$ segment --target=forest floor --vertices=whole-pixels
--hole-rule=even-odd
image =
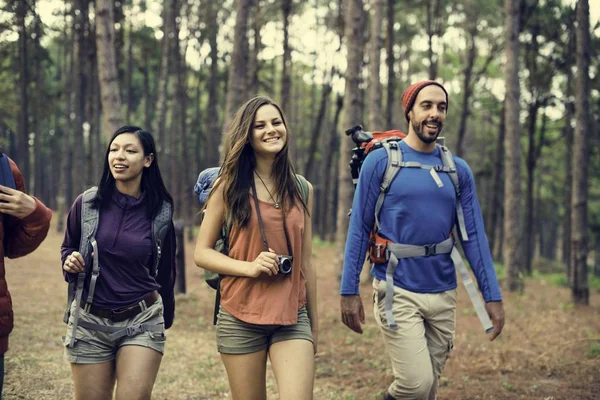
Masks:
[[[592,289],[589,307],[574,307],[570,301],[570,290],[555,285],[541,276],[527,279],[524,294],[505,294],[506,323],[503,334],[494,342],[488,341],[461,285],[459,292],[455,346],[442,378],[438,399],[600,399],[600,290]],[[60,268],[59,252],[62,236],[52,230],[39,249],[27,257],[7,262],[7,277],[14,304],[15,328],[10,337],[10,350],[6,355],[5,400],[22,399],[71,399],[73,395],[70,367],[64,359],[61,338],[67,328],[62,322],[66,290]],[[351,332],[340,322],[337,273],[333,266],[334,252],[332,246],[320,245],[314,248],[314,262],[318,269],[320,329],[314,396],[316,400],[339,399],[379,399],[392,380],[391,367],[372,315],[370,282],[366,276],[361,291],[367,315],[366,327],[362,336]],[[156,400],[230,399],[226,374],[215,345],[215,330],[212,324],[214,293],[203,281],[203,271],[192,264],[193,242],[186,245],[187,274],[187,293],[178,295],[175,325],[168,332],[167,346],[153,395]],[[269,399],[277,399],[277,387],[270,368],[267,378]]]

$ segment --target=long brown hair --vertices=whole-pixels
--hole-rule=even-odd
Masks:
[[[278,109],[287,132],[287,139],[282,150],[276,155],[273,167],[276,185],[276,192],[281,200],[282,206],[285,211],[298,200],[304,209],[308,212],[298,188],[295,172],[288,153],[290,134],[284,113],[279,106],[268,97],[258,96],[249,100],[238,109],[226,133],[224,152],[225,156],[215,188],[224,184],[223,196],[226,212],[225,218],[235,226],[244,227],[248,224],[251,214],[250,197],[250,190],[254,178],[253,173],[256,166],[256,160],[254,150],[251,145],[251,138],[256,114],[259,108],[265,105],[271,105]]]

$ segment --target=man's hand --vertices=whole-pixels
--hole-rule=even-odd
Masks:
[[[505,320],[505,315],[502,301],[496,302],[487,302],[485,305],[486,310],[493,323],[493,330],[489,337],[489,340],[492,341],[497,338],[500,334],[502,332]]]
[[[341,296],[341,308],[342,320],[344,324],[357,333],[362,334],[363,331],[361,325],[365,323],[365,317],[363,305],[360,295],[351,295],[349,296]]]
[[[36,206],[35,200],[30,196],[20,191],[4,186],[0,185],[0,212],[13,216],[17,218],[21,219],[31,214],[35,210]]]

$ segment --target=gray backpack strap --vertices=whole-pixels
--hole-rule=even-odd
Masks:
[[[92,303],[96,281],[99,274],[99,268],[96,242],[94,237],[98,224],[99,210],[91,207],[90,201],[96,196],[97,191],[97,187],[92,187],[84,192],[82,196],[81,213],[81,222],[80,243],[79,252],[85,261],[88,258],[90,245],[92,243],[94,255],[91,269],[92,273],[88,297],[88,302]],[[79,313],[86,275],[85,270],[77,275],[77,281],[75,289],[75,298],[76,306],[74,312],[71,339],[67,346],[72,347],[75,342],[76,330],[79,323]],[[73,293],[73,288],[69,284],[69,300],[67,306],[67,311],[65,314],[65,322],[68,322],[68,314],[70,309]]]
[[[158,273],[158,266],[159,266],[162,253],[162,249],[161,247],[165,240],[168,229],[169,229],[173,213],[172,205],[168,201],[163,201],[161,209],[157,215],[154,218],[152,222],[152,238],[155,249],[155,256],[151,272],[151,276],[157,277]]]
[[[385,150],[387,154],[388,160],[387,164],[380,187],[380,192],[375,207],[375,232],[378,232],[380,228],[379,215],[386,195],[393,181],[401,169],[402,161],[402,153],[399,147],[399,141],[382,141],[382,146]]]
[[[444,166],[449,168],[448,174],[455,188],[456,196],[456,207],[458,223],[458,227],[463,241],[468,241],[468,235],[466,230],[466,226],[461,202],[460,201],[460,186],[457,172],[455,163],[452,154],[446,146],[442,146],[438,145],[439,149],[440,147],[442,161]]]

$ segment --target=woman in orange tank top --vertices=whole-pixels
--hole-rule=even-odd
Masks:
[[[218,178],[207,202],[194,254],[195,263],[200,267],[219,273],[221,277],[220,291],[221,299],[217,325],[217,345],[227,372],[233,399],[266,400],[266,363],[269,356],[281,399],[312,399],[314,376],[314,356],[317,348],[318,320],[316,302],[316,274],[311,260],[312,244],[311,210],[313,201],[313,187],[302,177],[296,175],[288,154],[289,136],[284,114],[278,105],[266,97],[256,97],[245,103],[237,112],[226,135],[225,158]],[[213,249],[225,221],[230,221],[229,252],[225,255]]]

